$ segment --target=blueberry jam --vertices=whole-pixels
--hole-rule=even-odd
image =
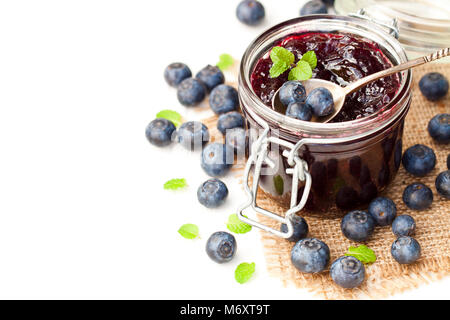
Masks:
[[[274,45],[283,47],[294,53],[297,62],[302,55],[308,51],[313,50],[316,54],[318,61],[317,66],[313,71],[313,77],[331,81],[340,85],[345,86],[354,81],[366,76],[391,67],[392,64],[376,43],[353,35],[322,33],[307,33],[305,34],[288,36],[284,40]],[[331,122],[341,122],[353,120],[372,114],[384,107],[393,99],[400,86],[398,75],[394,75],[376,81],[370,84],[347,97],[342,110]],[[266,105],[271,107],[271,101],[274,94],[288,79],[289,70],[285,72],[276,78],[270,78],[269,73],[272,63],[268,53],[258,60],[251,76],[251,83],[254,91],[257,95]],[[287,110],[275,110],[283,114]]]

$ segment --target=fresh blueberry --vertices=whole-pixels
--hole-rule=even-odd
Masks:
[[[219,85],[224,83],[225,82],[225,78],[223,73],[222,72],[219,68],[215,66],[207,65],[207,66],[200,70],[196,75],[196,79],[200,80],[205,86],[207,90],[207,92],[209,92],[214,88]]]
[[[366,241],[372,234],[374,230],[376,222],[371,215],[363,211],[356,210],[352,211],[345,215],[341,222],[341,229],[345,237],[351,240],[358,242]]]
[[[333,281],[340,286],[348,289],[357,287],[362,284],[365,278],[365,268],[361,261],[356,258],[352,256],[343,256],[334,261],[331,266],[330,271],[330,275]]]
[[[415,183],[408,185],[405,189],[403,193],[403,201],[408,208],[415,210],[424,210],[430,207],[433,201],[433,194],[430,188],[425,185],[421,183]]]
[[[279,93],[279,98],[282,104],[287,107],[292,103],[295,102],[304,102],[306,99],[306,90],[304,86],[302,85],[300,81],[286,81],[281,87]]]
[[[450,143],[450,114],[438,114],[431,119],[428,124],[428,131],[431,137],[437,142],[446,144]]]
[[[287,240],[293,242],[297,242],[307,236],[309,229],[308,225],[305,219],[304,218],[297,215],[293,215],[295,216],[292,216],[293,229],[294,229],[293,235],[289,238],[287,238]],[[281,224],[281,229],[280,227],[281,232],[286,233],[287,233],[288,229],[287,225],[285,224]]]
[[[188,107],[197,105],[203,101],[206,95],[206,89],[202,82],[196,79],[192,78],[187,78],[180,83],[177,90],[177,98],[181,104]]]
[[[217,127],[220,132],[225,135],[227,130],[240,127],[240,128],[244,128],[244,119],[242,115],[238,112],[237,111],[233,111],[223,114],[221,114],[218,119],[217,123]]]
[[[245,129],[241,128],[234,128],[227,130],[225,138],[225,144],[229,147],[233,149],[235,154],[240,158],[244,157],[247,146],[247,140],[246,133]]]
[[[190,121],[182,124],[178,130],[177,138],[179,143],[187,149],[190,150],[199,150],[208,142],[210,137],[208,129],[203,123],[196,121]]]
[[[234,161],[234,154],[233,149],[223,144],[219,143],[211,143],[204,148],[201,155],[201,166],[206,173],[211,176],[216,177],[222,176],[226,174],[231,167]]]
[[[158,118],[149,123],[146,129],[145,133],[148,140],[151,144],[155,145],[160,147],[168,145],[172,142],[172,136],[175,132],[176,128],[174,124],[168,120],[163,118]]]
[[[323,242],[315,238],[306,238],[297,242],[293,247],[291,251],[291,260],[294,266],[299,270],[306,273],[317,273],[323,271],[327,266],[329,262],[330,258],[330,251],[328,246]]]
[[[289,105],[286,111],[286,115],[293,118],[300,120],[306,121],[310,121],[312,117],[312,111],[311,107],[307,104],[303,102],[294,102],[290,104]]]
[[[416,227],[415,220],[409,215],[401,215],[397,217],[396,217],[392,224],[392,230],[394,234],[398,237],[403,236],[412,236],[415,232]]]
[[[398,263],[403,264],[410,264],[416,261],[420,257],[421,253],[421,248],[419,243],[413,238],[409,236],[401,236],[394,241],[391,247],[391,253],[393,257]]]
[[[263,6],[259,1],[251,0],[245,0],[240,2],[236,10],[236,13],[238,20],[245,24],[250,25],[255,25],[261,22],[265,15],[265,10]]]
[[[373,218],[378,225],[383,226],[391,225],[397,214],[397,209],[395,203],[391,199],[383,197],[378,197],[373,200],[369,205],[368,212]]]
[[[406,171],[416,176],[424,176],[431,171],[435,167],[436,161],[436,157],[434,151],[430,148],[424,145],[420,144],[416,144],[405,151],[403,155],[402,162],[404,167]]]
[[[221,114],[226,113],[231,111],[235,111],[238,109],[239,105],[238,93],[236,89],[230,86],[222,84],[213,89],[210,95],[209,100],[210,106],[213,111],[217,114]]]
[[[328,11],[327,6],[320,0],[313,0],[304,4],[300,11],[300,16],[310,15],[315,14],[326,14]]]
[[[169,65],[165,69],[164,73],[164,77],[166,81],[169,85],[173,87],[177,87],[184,79],[192,77],[192,75],[191,71],[187,65],[183,63],[173,63]]]
[[[315,89],[310,92],[306,99],[306,103],[311,106],[314,114],[319,117],[324,116],[331,115],[334,111],[334,104],[333,97],[331,93],[328,89],[321,87]]]
[[[201,204],[208,208],[214,208],[218,207],[223,204],[228,195],[228,190],[224,182],[218,179],[214,178],[206,181],[200,185],[197,191],[197,198]]]
[[[440,195],[448,199],[450,199],[450,170],[447,170],[442,172],[436,177],[435,184],[437,190]]]
[[[432,101],[436,101],[444,97],[447,93],[449,89],[449,84],[447,79],[441,74],[436,72],[432,72],[427,74],[422,77],[419,83],[419,87],[422,93],[428,100]]]
[[[211,235],[208,240],[206,244],[206,251],[209,257],[215,262],[219,263],[223,263],[231,261],[235,254],[236,253],[237,245],[235,237],[230,233],[219,231],[221,232],[216,232]]]

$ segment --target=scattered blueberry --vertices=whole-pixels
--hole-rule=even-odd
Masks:
[[[425,185],[421,183],[415,183],[408,185],[405,189],[403,193],[403,200],[406,206],[414,210],[424,210],[430,207],[433,201],[433,194],[430,188]]]
[[[238,19],[243,23],[249,25],[255,25],[259,23],[264,18],[265,14],[265,10],[263,6],[259,1],[251,0],[245,0],[240,2],[236,10],[236,14]]]
[[[395,203],[391,199],[383,197],[378,197],[373,200],[369,205],[368,212],[379,226],[386,226],[391,224],[395,218],[397,213],[397,209]]]
[[[437,142],[446,144],[450,143],[450,114],[446,113],[447,114],[439,114],[435,116],[429,121],[428,126],[428,131],[431,137]]]
[[[308,225],[305,219],[304,218],[297,215],[293,215],[292,218],[293,227],[294,231],[292,236],[289,238],[287,238],[287,240],[292,242],[296,242],[306,237],[308,233],[309,229]],[[281,232],[286,233],[287,233],[288,229],[287,225],[285,224],[281,224],[281,229],[280,227]]]
[[[247,146],[247,140],[246,133],[245,129],[241,128],[234,128],[227,130],[225,138],[225,144],[229,147],[233,149],[235,154],[240,158],[244,157]]]
[[[403,236],[412,236],[415,232],[416,227],[415,220],[409,215],[401,215],[397,217],[396,217],[392,224],[392,230],[394,234],[398,237]]]
[[[201,204],[208,208],[214,208],[218,207],[223,204],[228,195],[228,190],[224,182],[218,179],[214,178],[206,181],[200,185],[197,191],[197,198]]]
[[[221,114],[218,119],[217,123],[217,127],[220,132],[225,135],[227,130],[230,129],[240,127],[240,128],[244,128],[244,119],[242,115],[238,112],[237,111],[234,111],[223,114]]]
[[[434,151],[430,148],[424,145],[420,144],[416,144],[405,151],[403,155],[402,162],[405,169],[410,173],[416,176],[424,176],[431,171],[435,167],[436,161],[436,157]]]
[[[450,199],[450,170],[447,170],[442,172],[436,177],[435,184],[437,190],[439,194],[448,199]]]
[[[184,79],[192,77],[192,75],[191,71],[187,65],[183,63],[173,63],[169,65],[165,69],[164,73],[164,77],[166,81],[169,85],[173,87],[177,87]]]
[[[327,6],[320,0],[313,0],[308,2],[301,8],[300,12],[300,16],[316,14],[326,14],[328,11]]]
[[[196,79],[192,78],[187,78],[180,83],[178,87],[177,93],[177,97],[180,103],[185,106],[189,107],[198,105],[199,103],[203,101],[206,95],[206,89],[202,82]]]
[[[238,109],[239,105],[238,93],[236,89],[230,86],[222,84],[213,89],[210,95],[209,100],[210,106],[213,111],[217,114],[221,114],[226,113],[231,111],[235,111]]]
[[[352,256],[343,256],[334,261],[331,266],[330,271],[330,275],[333,281],[340,286],[348,289],[357,287],[362,284],[365,278],[365,268],[361,261],[356,258]]]
[[[300,120],[306,121],[310,121],[312,117],[312,111],[311,107],[307,104],[303,102],[294,102],[290,104],[289,105],[286,111],[286,115],[293,118]]]
[[[328,264],[330,259],[330,251],[328,246],[323,242],[315,238],[307,238],[299,241],[294,245],[291,251],[291,260],[294,266],[299,270],[306,273],[316,273],[320,272],[324,270]]]
[[[216,177],[225,175],[231,167],[234,161],[234,154],[233,150],[229,147],[223,144],[219,143],[211,143],[204,148],[202,152],[201,159],[201,166],[208,175]]]
[[[225,79],[224,75],[220,69],[216,66],[207,65],[207,66],[202,69],[196,74],[196,78],[202,82],[205,86],[207,90],[207,92],[209,92],[214,88],[219,85],[224,83]]]
[[[151,144],[155,145],[160,147],[168,145],[172,142],[172,136],[176,130],[176,128],[174,124],[168,120],[163,118],[158,118],[149,123],[146,129],[145,133],[148,140]]]
[[[349,239],[357,242],[361,242],[366,240],[370,237],[374,230],[375,226],[375,221],[369,213],[362,211],[356,210],[352,211],[345,215],[341,222],[341,229],[345,237]]]
[[[292,103],[295,102],[304,102],[306,99],[306,90],[304,86],[302,85],[300,81],[286,81],[281,87],[279,93],[279,98],[282,104],[287,107]]]
[[[179,128],[177,134],[178,142],[188,150],[199,150],[208,142],[210,137],[208,128],[202,123],[197,121],[191,121],[183,123]]]
[[[311,91],[306,99],[306,103],[311,106],[314,114],[319,117],[324,116],[331,115],[334,111],[334,104],[333,97],[331,93],[327,88],[320,87]]]
[[[206,251],[208,255],[214,262],[221,263],[229,262],[234,256],[236,252],[237,243],[235,238],[232,234],[225,232],[219,231],[221,232],[216,232],[211,235],[208,240],[206,244]]]
[[[421,248],[419,243],[413,238],[409,236],[402,236],[395,240],[391,247],[391,253],[393,257],[398,263],[403,264],[410,264],[416,261],[420,257],[421,253]]]
[[[449,89],[449,84],[446,78],[441,74],[436,72],[432,72],[427,74],[422,77],[419,83],[419,87],[422,93],[428,100],[432,101],[436,101],[444,97],[447,93]]]

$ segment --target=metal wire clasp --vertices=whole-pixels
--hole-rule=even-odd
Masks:
[[[348,15],[352,17],[356,17],[379,25],[389,30],[389,34],[398,39],[399,37],[398,19],[396,18],[392,19],[390,23],[373,18],[369,16],[364,8],[362,8],[356,13],[349,13]]]

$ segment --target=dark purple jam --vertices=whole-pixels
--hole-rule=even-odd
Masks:
[[[313,77],[331,81],[344,87],[353,81],[393,66],[376,43],[353,35],[321,33],[307,33],[287,37],[275,45],[283,47],[294,53],[297,62],[302,55],[308,51],[313,50],[316,54],[318,61],[317,67],[313,71]],[[353,120],[372,114],[384,107],[393,99],[400,86],[398,75],[393,75],[374,82],[347,97],[342,110],[331,122],[341,122]],[[270,52],[267,52],[257,63],[251,75],[251,83],[254,91],[266,105],[271,107],[271,101],[274,94],[288,78],[288,70],[277,78],[270,78],[269,71],[272,66],[272,62],[269,56]],[[275,110],[284,114],[286,110]]]

